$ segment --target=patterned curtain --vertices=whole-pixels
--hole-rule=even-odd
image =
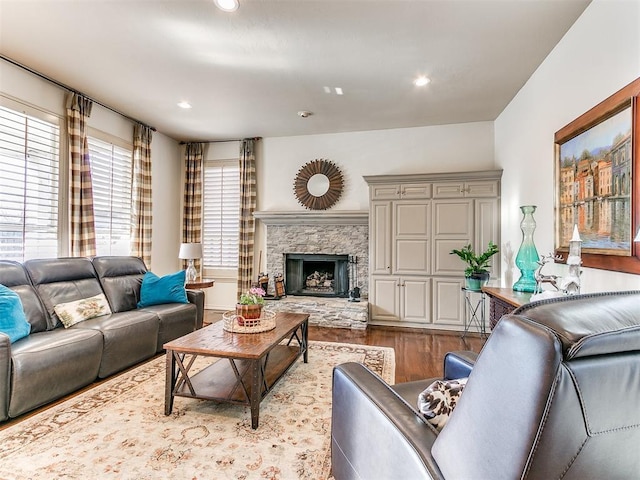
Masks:
[[[238,298],[251,287],[253,279],[253,266],[255,221],[253,215],[256,205],[256,177],[255,154],[255,139],[243,139],[240,148],[240,208],[239,231],[239,247],[237,293]]]
[[[137,123],[134,127],[133,142],[133,164],[132,187],[132,216],[131,239],[131,253],[136,256],[141,257],[149,270],[151,266],[152,226],[152,184],[151,161],[151,150],[152,132],[151,128]]]
[[[185,182],[182,243],[201,243],[202,233],[202,207],[203,161],[204,143],[190,143],[186,145],[185,156]],[[197,271],[201,273],[201,260],[197,259],[193,263]],[[183,268],[186,268],[187,260],[183,260]]]
[[[68,96],[66,105],[70,164],[70,250],[71,256],[96,256],[96,245],[92,187],[90,165],[90,160],[87,136],[87,121],[90,116],[92,107],[92,101],[78,94],[72,93]]]

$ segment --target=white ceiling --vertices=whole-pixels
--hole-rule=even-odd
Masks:
[[[240,0],[240,9],[230,14],[218,10],[210,0],[0,0],[0,53],[147,124],[177,140],[223,140],[257,136],[268,137],[382,129],[494,120],[588,5],[589,0]],[[427,74],[433,81],[421,89],[411,83],[418,74]],[[342,87],[344,96],[325,93],[324,87]],[[184,111],[175,104],[187,99],[194,107]],[[314,114],[306,119],[297,116],[299,110],[309,110]]]

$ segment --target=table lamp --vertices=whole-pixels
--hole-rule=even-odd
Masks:
[[[193,282],[197,279],[198,275],[197,271],[194,265],[194,260],[202,258],[202,243],[182,243],[180,247],[179,254],[179,258],[188,260],[188,266],[186,270],[186,282]]]

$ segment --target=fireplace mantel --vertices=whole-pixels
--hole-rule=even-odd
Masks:
[[[254,217],[267,225],[318,225],[322,224],[329,225],[368,225],[368,211],[359,211],[339,210],[337,211],[264,211],[254,212]]]

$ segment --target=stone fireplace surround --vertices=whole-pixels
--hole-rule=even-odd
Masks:
[[[306,212],[255,212],[254,217],[266,225],[266,268],[271,280],[276,274],[285,272],[285,253],[353,255],[357,257],[357,280],[361,295],[361,302],[350,302],[342,298],[324,298],[299,296],[290,296],[277,301],[269,301],[266,307],[275,310],[297,310],[310,314],[310,324],[330,327],[364,329],[368,321],[368,247],[369,243],[368,220],[368,211],[322,211]]]

